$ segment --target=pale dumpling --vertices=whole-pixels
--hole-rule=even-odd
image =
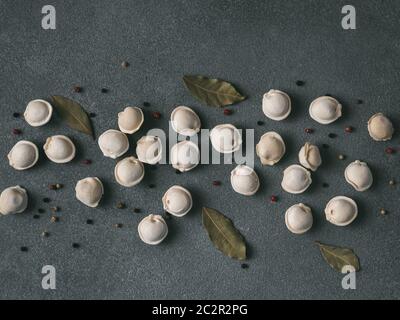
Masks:
[[[89,177],[78,181],[75,188],[76,194],[76,198],[80,201],[87,206],[92,207],[97,207],[103,195],[104,191],[103,185],[100,179],[96,177]]]
[[[248,166],[244,165],[238,165],[231,173],[231,184],[234,191],[238,193],[243,195],[250,196],[256,193],[259,188],[260,184],[258,176],[254,169]]]
[[[269,118],[273,120],[278,121],[282,120],[288,117],[291,111],[291,100],[289,96],[284,92],[277,90],[272,89],[264,94],[263,98],[262,107],[264,114]]]
[[[306,168],[312,170],[312,171],[316,171],[319,166],[320,166],[322,162],[320,152],[318,147],[307,142],[301,149],[298,156],[300,164]]]
[[[283,177],[281,184],[282,188],[287,192],[294,194],[298,194],[303,192],[310,186],[312,181],[310,172],[306,169],[299,165],[292,165],[284,170]]]
[[[329,124],[337,120],[342,114],[341,109],[342,111],[342,106],[335,98],[328,96],[323,96],[314,100],[311,104],[309,109],[309,113],[312,119],[322,124]]]
[[[357,205],[353,199],[343,196],[338,196],[331,199],[326,206],[325,211],[326,219],[333,224],[339,226],[346,226],[350,224],[356,218],[358,213],[358,209]]]
[[[256,146],[256,153],[260,159],[262,164],[271,166],[280,161],[284,154],[286,149],[285,144],[282,138],[278,133],[274,132],[267,132],[261,137],[259,142]]]
[[[346,181],[351,185],[358,191],[364,191],[370,188],[373,182],[373,178],[372,173],[370,169],[366,163],[356,160],[347,166],[344,173]]]

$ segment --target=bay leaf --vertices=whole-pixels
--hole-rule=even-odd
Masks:
[[[185,75],[183,78],[185,85],[192,95],[199,100],[204,103],[210,106],[216,107],[220,107],[230,105],[242,101],[246,99],[246,97],[242,95],[237,91],[233,85],[228,82],[222,80],[209,78],[199,75]]]
[[[352,249],[333,246],[323,244],[319,242],[315,242],[319,247],[321,253],[326,262],[334,269],[340,272],[342,272],[343,267],[349,265],[353,266],[356,271],[360,271],[360,266],[358,257],[355,254]]]
[[[203,207],[202,212],[202,221],[205,228],[208,234],[210,239],[216,248],[226,255],[230,257],[235,259],[242,260],[246,259],[246,245],[243,237],[240,233],[234,226],[231,220],[216,210],[211,208]]]
[[[71,128],[78,131],[82,132],[93,137],[94,139],[94,134],[91,122],[89,117],[87,113],[81,105],[74,101],[69,99],[62,96],[51,96],[53,105],[58,113],[67,124]]]

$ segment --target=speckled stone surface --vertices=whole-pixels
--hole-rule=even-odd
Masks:
[[[41,1],[0,0],[0,111],[0,189],[19,184],[29,189],[30,207],[24,214],[0,217],[0,298],[37,299],[65,298],[70,299],[216,299],[293,298],[319,299],[400,298],[400,237],[399,186],[391,187],[387,183],[392,177],[400,181],[399,153],[386,155],[384,148],[400,146],[398,132],[390,142],[377,143],[369,138],[366,124],[369,117],[376,112],[383,112],[391,118],[399,132],[400,41],[398,37],[400,8],[399,1],[351,1],[357,10],[357,30],[345,31],[341,26],[343,1],[71,1],[51,1],[57,12],[57,30],[44,31],[41,27]],[[268,130],[278,131],[286,141],[287,153],[275,167],[262,167],[258,160],[255,167],[261,181],[261,188],[254,197],[246,197],[233,193],[228,177],[234,165],[201,165],[192,171],[178,176],[170,165],[158,165],[154,171],[147,166],[145,180],[135,188],[122,188],[113,178],[114,160],[103,157],[95,141],[66,127],[56,117],[45,127],[31,128],[21,119],[13,119],[13,111],[22,112],[30,99],[48,97],[55,94],[63,95],[79,101],[88,111],[98,114],[93,120],[97,136],[107,129],[117,127],[117,113],[126,105],[140,105],[147,100],[152,106],[145,108],[145,126],[130,138],[133,155],[135,142],[152,127],[167,129],[170,112],[177,105],[190,105],[199,115],[206,129],[227,121],[241,128],[255,128],[256,141]],[[161,245],[152,247],[141,242],[136,231],[138,223],[147,213],[163,213],[161,197],[171,184],[180,184],[189,189],[194,197],[194,208],[187,216],[168,220],[169,236]],[[77,157],[71,164],[59,165],[49,162],[41,151],[39,164],[27,171],[17,172],[7,165],[6,155],[16,141],[27,138],[42,147],[47,137],[55,134],[67,134],[77,144]],[[212,246],[201,224],[201,206],[214,207],[229,216],[247,240],[249,250],[248,269],[241,269],[241,263],[224,256]],[[232,81],[249,99],[232,107],[233,114],[227,118],[220,110],[201,105],[185,89],[181,79],[184,74],[202,74]],[[322,149],[323,165],[313,176],[313,184],[303,195],[290,195],[280,189],[283,168],[297,162],[298,149],[307,141],[329,145],[329,149]],[[324,262],[315,244],[316,240],[329,244],[352,247],[360,258],[362,269],[357,275],[357,290],[342,290],[342,276]],[[328,200],[335,195],[346,195],[355,199],[359,207],[359,217],[347,228],[336,227],[325,221],[323,210]],[[271,88],[284,90],[292,97],[293,111],[286,121],[276,122],[266,119],[261,110],[261,95]],[[343,118],[328,126],[319,125],[308,116],[308,106],[312,99],[328,93],[343,102]],[[314,226],[306,235],[298,236],[290,233],[284,225],[284,212],[289,206],[302,201],[313,208]],[[99,208],[91,209],[76,201],[74,191],[75,181],[88,176],[98,176],[105,184],[105,196]],[[344,181],[344,166],[357,159],[367,161],[373,172],[375,181],[371,189],[363,193],[356,192]],[[49,264],[56,267],[57,290],[43,290],[41,268]],[[50,206],[61,207],[59,223],[50,223]],[[47,190],[50,183],[63,183],[64,189],[57,191]],[[151,111],[161,111],[162,119],[152,120]],[[344,129],[348,124],[356,128],[352,134],[345,134]],[[12,128],[22,128],[22,136],[11,135]],[[115,209],[118,201],[127,203],[127,209]],[[82,93],[72,92],[73,85],[82,85]],[[270,195],[278,195],[278,203],[269,203]],[[92,165],[82,165],[81,161],[88,158],[94,160]],[[39,208],[45,209],[38,219],[32,218]],[[212,180],[222,180],[222,186],[212,187]],[[121,69],[121,61],[129,61],[130,67]],[[386,216],[379,216],[381,206],[389,212]],[[306,127],[314,128],[314,134],[303,133]],[[47,239],[40,236],[45,229],[51,234]],[[42,203],[42,197],[50,197],[51,203]],[[306,81],[304,86],[296,86],[296,80]],[[343,161],[336,159],[339,153],[347,156]],[[28,246],[28,252],[20,252],[20,246]],[[94,225],[86,225],[86,219],[93,219]],[[81,244],[79,250],[72,247],[74,242]],[[338,134],[335,139],[328,138],[329,133]],[[132,213],[137,206],[143,213]],[[256,125],[259,120],[266,121],[263,126]],[[122,222],[122,229],[112,226]]]

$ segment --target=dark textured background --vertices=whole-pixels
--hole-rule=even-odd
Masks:
[[[1,115],[0,152],[0,188],[21,184],[29,190],[30,206],[26,213],[0,218],[0,298],[185,298],[400,298],[399,187],[389,188],[388,179],[399,178],[399,154],[390,156],[383,153],[386,146],[398,147],[398,133],[391,142],[377,143],[368,138],[366,122],[373,113],[381,111],[387,114],[399,128],[399,103],[400,5],[398,1],[350,1],[357,8],[357,30],[346,31],[341,28],[341,9],[348,1],[50,1],[57,10],[57,30],[47,31],[41,29],[41,7],[49,1],[1,0],[0,5],[0,97]],[[200,166],[187,174],[177,175],[170,165],[159,165],[155,171],[147,170],[145,180],[135,188],[121,188],[113,179],[114,160],[102,157],[96,142],[63,126],[57,118],[42,128],[31,128],[21,119],[13,119],[12,112],[23,110],[30,99],[48,97],[55,93],[78,100],[88,111],[97,113],[94,123],[97,134],[109,128],[116,128],[116,114],[126,105],[138,105],[147,100],[152,106],[145,109],[145,127],[130,138],[132,154],[135,141],[151,127],[167,128],[167,120],[174,106],[181,104],[190,106],[199,113],[205,129],[228,121],[242,128],[256,128],[256,141],[267,130],[277,130],[287,142],[287,153],[279,164],[267,168],[255,163],[262,185],[255,197],[242,197],[231,190],[229,175],[234,165]],[[184,218],[168,220],[170,235],[161,245],[152,247],[140,242],[136,229],[140,219],[149,213],[162,213],[161,196],[171,184],[180,184],[191,190],[195,203],[194,209]],[[49,162],[42,153],[38,166],[19,173],[8,166],[6,155],[15,142],[22,138],[31,140],[41,147],[47,136],[65,133],[74,140],[78,148],[77,158],[70,164],[60,165]],[[248,270],[241,269],[240,263],[224,256],[212,246],[201,224],[200,210],[203,205],[216,208],[232,218],[247,240],[249,248]],[[220,110],[203,106],[188,94],[181,81],[183,74],[201,74],[223,78],[236,84],[249,99],[231,108],[235,113],[227,119]],[[288,195],[280,189],[282,170],[297,161],[297,151],[308,140],[318,144],[329,143],[330,149],[322,151],[323,165],[313,176],[313,186],[302,195]],[[331,269],[320,256],[315,240],[353,248],[360,258],[363,269],[357,274],[357,290],[346,291],[341,288],[342,275]],[[330,197],[343,194],[353,197],[359,205],[359,217],[347,228],[336,227],[325,221],[323,210]],[[261,110],[261,95],[271,88],[282,89],[292,96],[293,110],[288,120],[276,122],[266,119]],[[308,117],[308,105],[316,97],[327,93],[337,97],[343,104],[343,117],[332,125],[321,126]],[[98,209],[89,209],[74,199],[74,186],[77,180],[87,176],[99,176],[104,182],[106,195]],[[312,206],[315,224],[311,231],[301,237],[289,233],[284,224],[284,212],[291,204],[304,202]],[[367,161],[373,171],[375,180],[372,188],[364,193],[355,192],[343,179],[343,170],[348,163],[357,159]],[[55,265],[57,272],[57,291],[41,290],[41,267],[46,264]],[[60,223],[51,224],[49,206],[61,206]],[[48,191],[48,183],[65,184],[63,191]],[[162,121],[151,120],[150,111],[162,111]],[[38,220],[32,218],[39,207],[47,210]],[[129,204],[126,210],[114,209],[119,200]],[[82,93],[73,93],[71,89],[77,83],[85,89]],[[12,136],[11,128],[22,128],[23,136]],[[343,130],[348,124],[355,127],[354,134],[345,134]],[[273,205],[268,200],[271,194],[279,195],[279,202]],[[87,157],[95,161],[90,167],[79,163]],[[314,135],[305,135],[304,127],[315,128]],[[224,184],[217,188],[210,185],[215,178]],[[53,199],[49,205],[40,202],[45,195]],[[50,238],[41,239],[42,230],[50,231]],[[336,160],[339,152],[348,156],[345,161]],[[388,210],[388,216],[379,216],[381,206]],[[306,82],[305,87],[296,87],[298,78]],[[144,213],[134,215],[133,207],[140,207]],[[125,70],[120,65],[125,59],[131,66]],[[72,249],[73,241],[81,244],[81,249]],[[123,223],[123,229],[112,228],[114,223]],[[20,252],[20,246],[29,246],[29,252]],[[329,132],[338,134],[336,139],[327,138]],[[259,119],[266,121],[262,128],[256,124]],[[329,182],[330,188],[322,189],[322,182]],[[94,219],[94,225],[85,224],[87,218]],[[102,87],[110,88],[107,94],[99,92]],[[365,102],[358,106],[357,99]]]

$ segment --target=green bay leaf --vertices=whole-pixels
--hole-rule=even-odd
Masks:
[[[89,117],[87,113],[81,105],[74,101],[69,99],[62,96],[52,96],[52,101],[53,105],[62,119],[66,122],[69,127],[73,129],[91,136],[94,138],[94,134],[91,122]]]
[[[355,254],[352,249],[333,246],[323,244],[319,242],[315,242],[319,247],[321,253],[326,262],[334,269],[342,273],[343,267],[350,265],[354,267],[355,271],[359,271],[360,269],[359,259]]]
[[[203,224],[208,234],[210,239],[216,248],[226,255],[232,258],[240,260],[246,260],[246,245],[243,237],[240,233],[234,226],[231,220],[216,210],[211,208],[203,207],[202,212],[202,218]]]
[[[208,78],[204,76],[198,75],[185,75],[183,78],[184,83],[187,88],[193,96],[202,102],[210,106],[217,107],[221,107],[233,104],[244,100],[246,97],[242,95],[237,91],[233,85],[228,82],[221,80]]]

